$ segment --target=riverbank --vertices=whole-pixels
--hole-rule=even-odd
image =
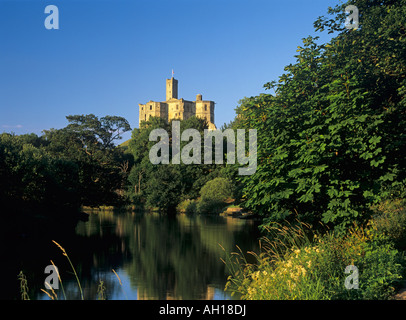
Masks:
[[[257,263],[247,263],[241,252],[227,257],[226,263],[232,275],[228,278],[227,289],[241,294],[243,299],[252,300],[287,300],[302,299],[323,300],[339,299],[386,300],[391,299],[404,300],[406,296],[403,279],[405,275],[406,266],[404,257],[406,233],[406,212],[401,200],[383,204],[378,209],[377,215],[364,226],[350,228],[346,234],[339,235],[330,231],[322,232],[314,230],[310,225],[301,223],[293,225],[275,225],[268,230],[268,235],[261,240],[261,251],[254,254]]]

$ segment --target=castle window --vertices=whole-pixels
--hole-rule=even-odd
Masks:
[[[150,105],[150,110],[152,110],[152,105]]]
[[[205,111],[207,111],[207,105],[205,105]]]
[[[177,111],[179,106],[177,105],[176,105],[176,109]]]

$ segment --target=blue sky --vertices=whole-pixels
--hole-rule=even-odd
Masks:
[[[125,117],[133,128],[138,127],[138,103],[165,100],[165,79],[170,78],[172,68],[179,83],[179,97],[189,100],[195,100],[196,94],[201,93],[204,99],[216,101],[215,122],[218,127],[233,120],[238,100],[265,92],[263,85],[269,81],[278,79],[286,65],[295,61],[296,50],[303,37],[314,35],[313,22],[321,15],[326,15],[328,7],[337,4],[338,0],[171,0],[48,0],[0,0],[0,132],[29,133],[33,132],[39,135],[45,129],[66,127],[67,123],[65,116],[75,114],[116,115]],[[59,12],[59,30],[47,30],[44,25],[46,5],[57,5]],[[318,34],[324,42],[329,39],[327,34]]]

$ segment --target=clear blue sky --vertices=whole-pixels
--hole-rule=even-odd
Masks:
[[[48,0],[0,0],[0,132],[31,133],[39,134],[45,129],[66,127],[67,123],[65,116],[73,114],[117,115],[125,117],[133,128],[138,127],[138,103],[145,103],[150,100],[165,101],[165,79],[170,78],[172,68],[179,83],[179,97],[189,100],[195,100],[196,94],[201,93],[204,99],[216,101],[215,120],[217,127],[234,119],[236,107],[240,99],[265,92],[262,85],[269,81],[278,79],[286,65],[295,61],[294,56],[302,38],[314,35],[313,22],[321,15],[326,15],[328,6],[334,6],[338,0],[111,0]],[[59,30],[48,30],[44,27],[45,7],[52,4],[59,8]],[[329,35],[325,35],[320,39],[327,40]]]

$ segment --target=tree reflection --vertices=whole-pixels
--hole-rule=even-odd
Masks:
[[[249,221],[231,218],[198,216],[192,217],[181,215],[171,218],[157,214],[141,214],[100,212],[89,216],[89,220],[78,224],[75,237],[62,240],[78,273],[84,293],[85,299],[97,299],[97,289],[100,280],[104,281],[107,299],[190,299],[213,299],[215,288],[222,292],[227,278],[226,268],[220,259],[225,256],[220,244],[228,252],[236,250],[235,245],[240,246],[243,251],[255,250],[258,235],[256,226]],[[80,299],[77,285],[63,257],[59,253],[56,259],[54,250],[52,256],[61,273],[68,299]],[[123,286],[119,282],[112,269],[118,270]]]
[[[219,244],[223,246],[227,251],[231,251],[237,243],[242,245],[253,242],[248,232],[246,224],[240,220],[231,229],[224,218],[215,219],[200,217],[191,218],[184,216],[179,216],[173,219],[167,217],[147,215],[137,224],[129,235],[129,244],[133,253],[133,259],[124,263],[124,268],[138,289],[138,299],[144,298],[165,299],[169,298],[184,299],[202,299],[207,297],[208,286],[223,288],[227,277],[225,267],[220,259],[224,253]]]

